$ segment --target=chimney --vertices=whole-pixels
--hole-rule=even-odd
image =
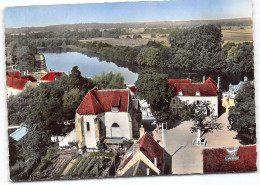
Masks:
[[[136,143],[134,144],[133,145],[133,156],[135,156],[140,150],[140,145]]]
[[[218,90],[219,90],[220,84],[220,77],[218,76],[217,89]]]
[[[143,125],[141,125],[140,132],[140,138],[144,135],[145,131],[143,127]]]
[[[247,83],[248,79],[245,75],[244,80],[245,83],[246,81]]]
[[[203,84],[205,81],[205,76],[203,76]]]
[[[150,168],[147,168],[147,176],[151,175],[150,174]]]
[[[154,164],[157,168],[157,157],[155,157],[154,160]]]

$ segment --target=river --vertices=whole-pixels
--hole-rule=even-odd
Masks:
[[[93,78],[103,73],[110,73],[108,72],[117,73],[121,73],[124,78],[127,85],[135,83],[138,78],[138,74],[140,74],[143,70],[148,69],[153,69],[161,73],[168,74],[170,78],[180,79],[181,78],[188,78],[191,71],[176,70],[168,68],[151,67],[145,66],[141,66],[130,64],[126,62],[114,61],[112,62],[104,59],[92,53],[81,53],[74,51],[68,51],[64,52],[58,51],[49,51],[43,50],[41,51],[44,55],[46,60],[47,69],[57,71],[63,71],[69,74],[73,66],[77,65],[83,76]],[[192,80],[198,82],[202,81],[202,77],[205,76],[206,78],[211,77],[217,82],[217,77],[220,76],[220,83],[223,90],[227,90],[229,84],[237,84],[241,80],[243,80],[243,77],[247,75],[249,79],[253,79],[253,75],[243,74],[212,73],[202,72],[193,72],[190,76]]]

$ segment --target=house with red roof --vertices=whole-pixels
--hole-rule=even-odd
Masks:
[[[36,82],[36,79],[34,77],[30,76],[21,76],[20,72],[18,71],[7,71],[6,74],[6,79],[7,91],[7,95],[8,97],[14,95],[16,95],[20,93],[26,88],[33,82]]]
[[[133,176],[146,176],[155,175],[168,174],[165,172],[170,172],[171,166],[171,161],[171,157],[163,148],[160,144],[156,142],[152,136],[147,132],[129,149],[129,150],[125,160],[122,168],[118,172],[120,176],[128,177]]]
[[[213,79],[209,78],[204,82],[202,83],[191,83],[191,79],[170,79],[168,80],[169,84],[173,86],[175,91],[175,97],[172,99],[171,106],[174,114],[177,115],[179,114],[179,111],[181,111],[182,103],[190,104],[202,101],[202,102],[206,102],[210,103],[212,109],[207,112],[207,115],[218,116],[218,85]]]
[[[48,73],[44,76],[42,78],[41,77],[39,81],[42,82],[49,82],[54,81],[67,74],[64,72],[50,72]]]
[[[245,146],[228,147],[214,148],[208,148],[203,150],[203,167],[204,173],[219,173],[238,172],[244,172],[257,171],[257,168],[256,164],[257,160],[257,156],[256,145],[249,145]]]
[[[124,89],[114,90],[99,90],[95,88],[88,92],[84,99],[76,111],[75,121],[75,125],[78,141],[79,148],[97,148],[97,144],[105,140],[111,142],[121,142],[122,139],[128,139],[139,138],[139,130],[141,123],[141,115],[140,106],[138,100],[131,97],[130,90]]]

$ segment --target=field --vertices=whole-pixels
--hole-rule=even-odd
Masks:
[[[80,40],[80,42],[94,42],[94,41],[106,43],[113,45],[124,46],[129,46],[133,47],[135,46],[146,45],[148,41],[154,41],[162,43],[163,45],[170,46],[170,44],[167,38],[169,36],[166,34],[156,34],[155,37],[151,37],[151,34],[138,34],[136,35],[141,35],[142,38],[133,39],[133,35],[129,35],[130,38],[127,38],[127,35],[123,35],[118,38],[119,39],[111,38],[93,38],[84,40]]]
[[[101,38],[103,37],[96,38],[92,38],[84,40],[80,40],[80,42],[94,42],[94,41],[106,43],[113,45],[134,47],[135,46],[146,45],[148,41],[154,41],[159,42],[166,46],[170,46],[170,44],[167,38],[169,34],[156,34],[155,37],[151,37],[151,34],[143,34],[136,32],[135,31],[136,35],[141,35],[142,38],[133,39],[133,34],[129,35],[130,38],[127,38],[127,35],[123,35],[118,38],[119,39],[111,38]],[[247,28],[245,29],[240,29],[222,30],[223,38],[224,43],[229,42],[233,42],[237,43],[242,42],[252,42],[253,40],[253,32],[252,28]]]
[[[238,29],[226,30],[222,30],[223,37],[224,43],[229,42],[233,42],[237,43],[242,42],[252,42],[253,40],[253,32],[252,28],[249,28],[245,29]]]

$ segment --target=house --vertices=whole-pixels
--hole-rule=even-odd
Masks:
[[[164,150],[160,144],[156,142],[152,136],[147,132],[130,148],[124,163],[122,169],[118,171],[118,175],[126,177],[137,176],[144,176],[157,175],[166,174],[165,171],[169,172],[171,168],[171,156]]]
[[[228,115],[229,111],[229,108],[233,106],[235,106],[235,99],[236,95],[238,92],[248,81],[247,77],[244,77],[244,81],[241,81],[236,85],[229,84],[229,91],[225,92],[223,92],[222,102],[222,106],[226,108],[226,112]]]
[[[209,78],[204,82],[202,83],[191,83],[191,79],[170,79],[168,80],[169,84],[173,86],[175,91],[175,97],[172,98],[171,103],[171,108],[174,115],[178,115],[181,110],[182,106],[182,103],[190,104],[202,101],[203,102],[208,102],[212,108],[206,113],[208,116],[212,116],[217,117],[218,115],[218,85],[213,79]]]
[[[68,75],[64,72],[50,72],[48,73],[44,76],[42,78],[41,77],[39,81],[42,82],[49,82],[54,81],[65,75]]]
[[[140,105],[142,113],[142,119],[145,120],[155,120],[155,118],[152,113],[152,111],[150,105],[146,100],[143,99],[139,101],[140,103]]]
[[[76,111],[75,121],[75,125],[78,141],[79,148],[93,148],[97,149],[98,143],[103,142],[105,139],[116,140],[139,138],[139,128],[141,124],[141,116],[140,107],[139,103],[137,99],[132,99],[130,94],[130,90],[123,89],[103,90],[98,90],[97,88],[93,88],[93,89],[89,91],[80,105]]]
[[[29,86],[33,85],[31,84],[37,81],[36,80],[34,77],[30,76],[21,76],[20,72],[18,71],[7,71],[6,74],[6,79],[7,91],[7,95],[8,97],[14,95],[16,95],[20,93]]]
[[[257,156],[256,145],[248,145],[246,146],[227,147],[217,148],[208,148],[203,150],[203,167],[204,173],[214,173],[233,172],[242,172],[257,171],[256,160],[257,162]]]
[[[142,100],[140,99],[139,98],[136,93],[137,87],[136,89],[135,85],[127,85],[127,89],[129,89],[131,94],[132,98],[139,99],[139,102],[141,108],[142,116],[142,120],[155,120],[155,118],[152,114],[152,112],[150,106],[146,100],[142,99]]]

